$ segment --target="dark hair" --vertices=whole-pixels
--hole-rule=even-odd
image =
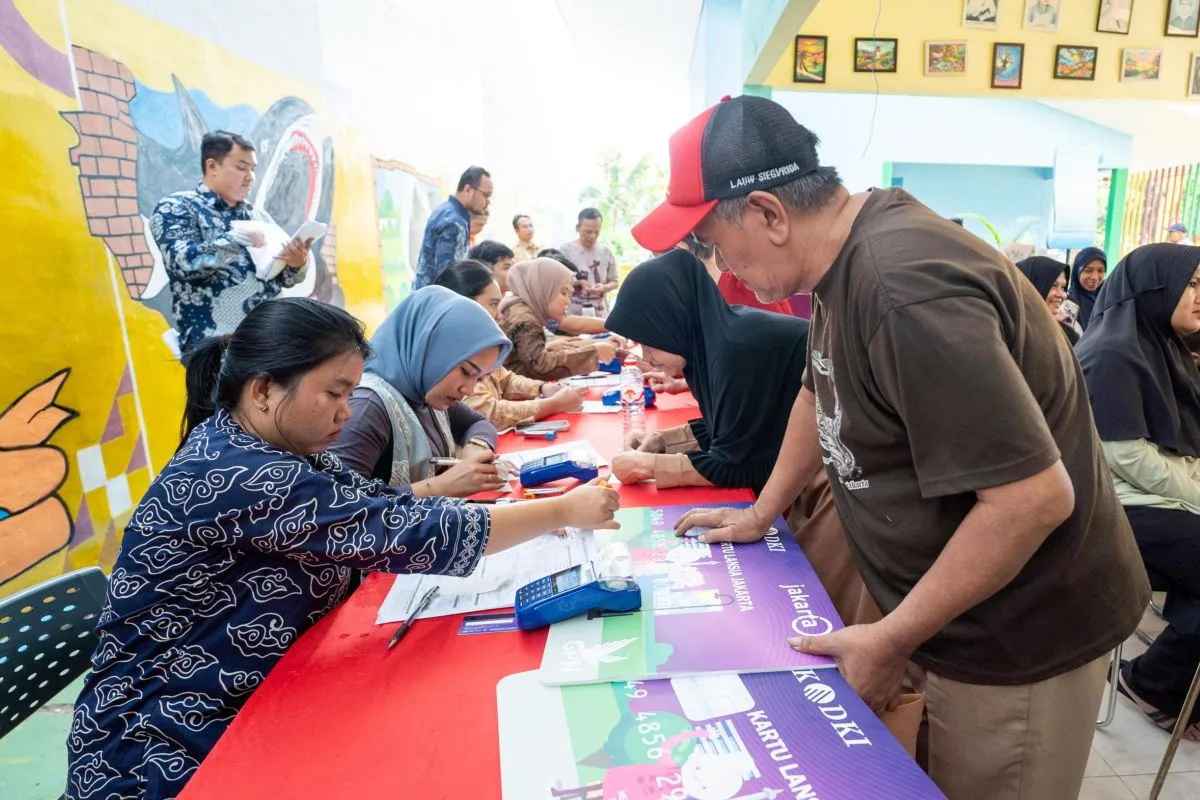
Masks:
[[[537,258],[550,258],[564,265],[578,276],[581,272],[578,266],[569,258],[559,250],[552,248],[545,248],[537,254]]]
[[[843,184],[836,169],[832,167],[822,166],[812,172],[786,183],[762,190],[774,195],[792,214],[808,214],[822,210],[832,201]],[[740,226],[748,201],[748,195],[719,200],[710,213],[734,226]]]
[[[523,214],[518,214],[513,217],[512,225],[515,232],[518,228],[519,222],[523,219],[531,219],[529,215]]]
[[[206,173],[208,160],[213,159],[220,163],[232,151],[235,146],[251,152],[255,151],[255,147],[249,140],[238,134],[222,130],[205,133],[202,139],[200,153],[202,175]]]
[[[961,227],[965,227],[964,218],[960,217],[952,217],[948,219],[955,224]]]
[[[683,240],[683,243],[688,250],[700,260],[705,261],[712,257],[715,250],[715,246],[702,243],[693,233],[689,233]]]
[[[362,323],[342,309],[308,298],[282,298],[264,302],[252,309],[231,334],[206,338],[185,354],[183,361],[186,371],[186,401],[181,440],[186,440],[194,428],[221,408],[229,412],[236,408],[245,385],[255,378],[267,377],[291,391],[303,375],[333,357],[355,351],[367,358],[371,348],[364,334]]]
[[[491,284],[495,282],[495,275],[490,267],[478,260],[467,259],[454,262],[447,266],[435,279],[434,284],[443,287],[467,298],[474,299],[479,295]]]
[[[460,177],[456,190],[460,192],[466,187],[478,188],[483,177],[491,177],[489,172],[481,166],[471,166],[464,171]]]
[[[581,223],[587,220],[597,220],[602,221],[603,218],[601,212],[597,209],[593,207],[588,207],[583,209],[579,212],[577,222]]]
[[[468,258],[492,266],[504,259],[511,259],[515,257],[514,252],[508,246],[496,241],[488,240],[471,247],[467,254]]]

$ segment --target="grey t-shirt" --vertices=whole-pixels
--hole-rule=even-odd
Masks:
[[[618,281],[618,270],[615,255],[609,247],[599,242],[591,249],[584,249],[577,240],[562,244],[558,249],[572,261],[582,273],[586,273],[588,286],[595,286]],[[598,298],[584,298],[577,293],[572,299],[568,308],[568,314],[582,315],[584,306],[589,305],[593,307],[598,317],[604,317],[607,312],[607,300],[602,296]]]

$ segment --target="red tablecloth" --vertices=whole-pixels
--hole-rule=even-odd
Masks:
[[[538,668],[546,634],[505,633],[458,636],[462,615],[418,621],[400,645],[390,652],[385,647],[396,625],[374,626],[374,619],[393,579],[378,573],[369,577],[352,596],[296,642],[244,707],[180,796],[186,800],[247,798],[252,800],[394,798],[405,800],[487,800],[501,797],[495,686],[509,674]],[[674,489],[660,493],[652,485],[620,486],[623,507],[745,501],[753,498],[746,490]],[[562,440],[588,439],[609,460],[620,450],[622,418],[617,415],[572,415],[572,429],[560,436]],[[699,415],[689,395],[666,396],[663,408],[647,411],[649,429],[673,427]],[[507,435],[501,439],[500,451],[545,447],[546,441]]]

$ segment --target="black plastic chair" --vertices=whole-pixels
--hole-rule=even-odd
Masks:
[[[108,578],[99,567],[90,567],[63,575],[0,600],[0,738],[5,735],[90,668],[90,658],[97,642],[95,627],[105,599]]]

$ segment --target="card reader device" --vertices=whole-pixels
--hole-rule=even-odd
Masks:
[[[579,459],[570,453],[561,453],[533,460],[523,465],[518,476],[523,487],[534,487],[565,478],[576,478],[584,483],[598,477],[598,469],[594,463],[585,459]]]
[[[627,613],[640,610],[642,601],[640,586],[632,577],[600,577],[592,563],[584,563],[536,580],[520,588],[516,593],[515,614],[518,627],[523,630],[535,630],[569,618],[593,611],[606,611],[616,613]]]

